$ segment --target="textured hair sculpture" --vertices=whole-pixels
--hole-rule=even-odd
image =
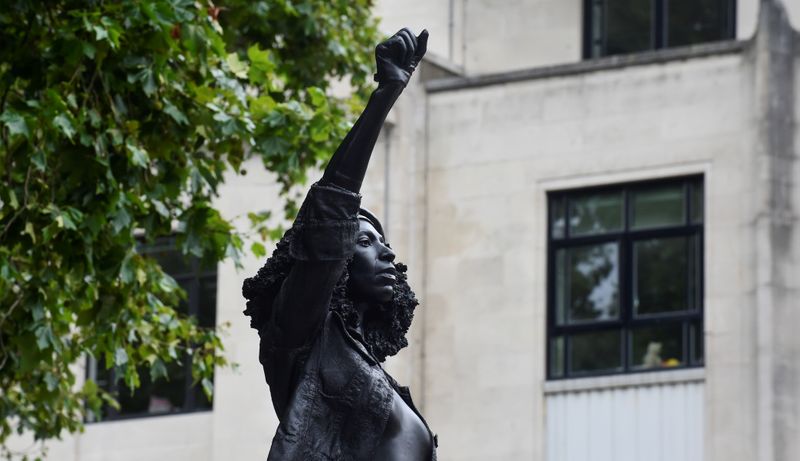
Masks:
[[[401,263],[395,263],[397,271],[397,280],[392,300],[389,304],[380,306],[367,312],[363,321],[364,339],[372,354],[382,363],[386,357],[394,355],[409,344],[405,336],[412,322],[414,310],[419,303],[407,282],[407,267]],[[243,286],[243,295],[247,300],[245,314],[251,318],[250,326],[258,330],[272,314],[272,304],[284,280],[290,272],[294,260],[289,255],[290,244],[294,236],[293,227],[287,231],[278,243],[275,250],[255,276],[245,280]],[[348,271],[346,268],[333,291],[330,303],[330,309],[339,312],[348,326],[356,328],[358,319],[358,315],[348,291]]]

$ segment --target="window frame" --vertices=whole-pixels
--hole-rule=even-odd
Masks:
[[[593,41],[594,2],[602,2],[602,9],[607,10],[607,0],[583,0],[583,25],[582,56],[584,60],[598,59],[607,57],[625,55],[621,54],[610,55],[605,53],[606,27],[607,15],[603,15],[603,54],[596,56],[592,55]],[[653,6],[652,22],[650,29],[650,47],[640,52],[645,52],[670,48],[667,44],[669,30],[668,23],[668,3],[672,0],[649,0]],[[725,23],[724,25],[725,33],[719,41],[736,40],[737,24],[737,0],[717,0],[720,4]],[[698,42],[700,43],[714,43],[712,42]]]
[[[137,246],[137,251],[144,255],[148,255],[159,251],[174,250],[184,258],[189,266],[189,271],[177,273],[164,272],[175,280],[186,292],[186,315],[199,318],[200,309],[201,279],[213,277],[215,284],[218,288],[219,272],[217,263],[207,269],[200,258],[190,255],[183,255],[176,244],[176,238],[172,236],[165,236],[148,243],[140,242]],[[213,397],[209,402],[209,407],[198,406],[196,399],[196,391],[202,388],[198,385],[193,385],[191,360],[187,352],[182,359],[181,367],[184,374],[183,384],[184,400],[183,404],[178,410],[163,412],[143,412],[122,414],[117,409],[110,406],[104,405],[106,414],[100,419],[94,419],[93,415],[89,414],[90,419],[86,423],[100,423],[104,422],[187,414],[213,411],[214,403]],[[109,385],[105,390],[113,394],[117,393],[125,386],[120,384],[120,380],[117,376],[117,370],[112,367],[108,372]],[[97,371],[102,364],[90,355],[87,359],[86,378],[97,379]],[[214,316],[214,325],[217,321],[218,299],[215,295]],[[185,280],[189,285],[185,288],[181,285]]]
[[[703,343],[704,314],[705,220],[705,177],[701,174],[672,177],[552,191],[547,192],[547,221],[546,342],[545,376],[547,381],[670,371],[705,367],[705,344],[701,344],[702,356],[698,361],[694,355],[698,349],[691,327],[700,328],[699,337]],[[556,251],[563,249],[610,242],[616,242],[618,246],[618,260],[619,314],[617,319],[558,324],[556,300]],[[633,244],[650,238],[697,237],[697,268],[696,305],[681,311],[635,316],[633,306]],[[623,223],[621,231],[571,237],[569,231],[570,210],[568,199],[572,197],[619,191],[622,195],[623,205]],[[633,354],[631,334],[637,328],[680,325],[682,329],[682,340],[683,360],[681,365],[672,367],[648,368],[633,367],[631,358]],[[684,211],[683,224],[634,230],[630,228],[633,214],[631,192],[656,188],[682,184]],[[570,372],[570,335],[604,331],[617,331],[621,335],[620,346],[621,367],[616,370]],[[563,208],[564,224],[563,237],[553,238],[554,205],[559,199]],[[553,376],[554,340],[559,337],[563,338],[562,372],[560,376]],[[699,185],[702,191],[701,216],[698,222],[693,222],[693,189]],[[691,271],[686,272],[687,282],[691,282]],[[687,288],[687,303],[692,294]]]

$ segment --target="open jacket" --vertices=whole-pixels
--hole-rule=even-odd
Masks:
[[[278,461],[349,460],[371,460],[389,419],[395,390],[427,426],[411,400],[408,388],[399,386],[383,369],[378,361],[368,350],[358,332],[348,327],[339,314],[329,310],[330,295],[354,249],[360,199],[359,195],[337,186],[316,184],[311,189],[295,221],[295,237],[290,246],[291,257],[306,264],[294,266],[274,302],[272,316],[259,327],[261,362],[280,424],[274,437],[268,459]],[[328,290],[326,294],[314,297],[322,303],[305,310],[321,313],[319,324],[307,338],[288,337],[282,329],[279,316],[308,290]],[[435,460],[436,437],[431,433],[431,460]]]

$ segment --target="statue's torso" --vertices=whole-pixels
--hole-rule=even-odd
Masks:
[[[415,408],[408,389],[398,385],[385,371],[359,340],[350,335],[338,315],[330,313],[320,334],[306,355],[296,355],[293,364],[273,361],[279,356],[273,353],[261,355],[270,386],[288,385],[291,389],[285,402],[276,402],[276,409],[285,409],[270,452],[269,460],[293,461],[328,460],[388,460],[435,461],[435,438]],[[302,371],[292,372],[295,366],[302,366]]]
[[[420,418],[403,400],[396,390],[393,394],[392,409],[385,429],[375,454],[375,459],[389,461],[412,460],[428,460],[431,454],[433,441],[428,430]]]

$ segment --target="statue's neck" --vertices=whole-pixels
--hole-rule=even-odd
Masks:
[[[364,301],[358,301],[354,303],[354,307],[358,315],[357,321],[356,330],[361,336],[363,338],[365,338],[365,333],[363,327],[365,313],[369,310],[373,308],[373,306],[371,303]]]

